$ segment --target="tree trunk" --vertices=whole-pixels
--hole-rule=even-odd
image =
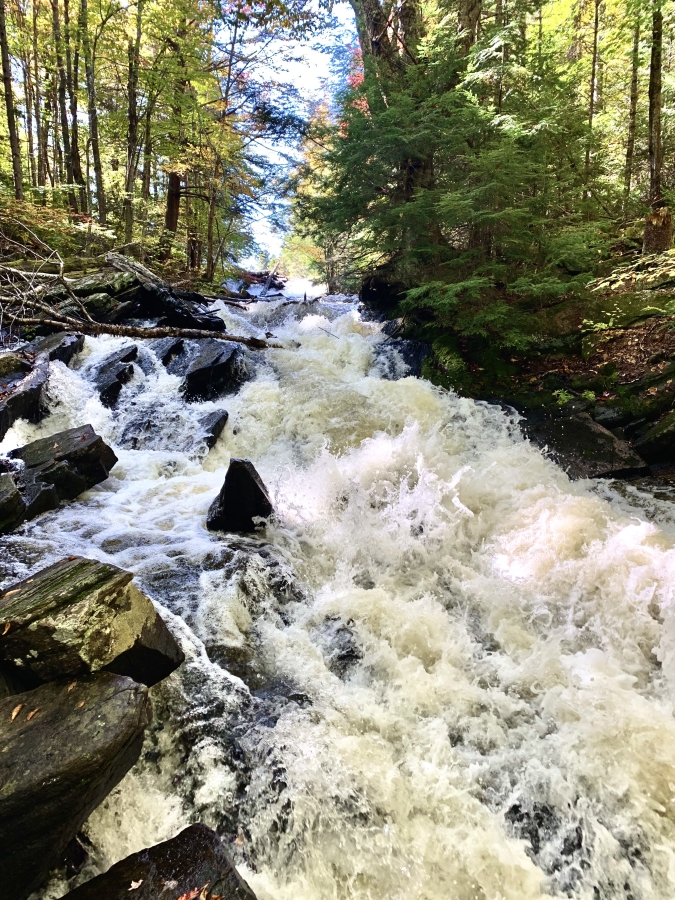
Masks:
[[[649,201],[653,208],[657,207],[662,201],[661,186],[662,152],[661,137],[662,74],[662,46],[663,18],[659,0],[654,0],[654,4],[652,20],[652,36],[649,87],[649,150],[650,182]]]
[[[80,211],[87,212],[86,191],[79,149],[78,94],[79,84],[79,58],[80,32],[79,21],[76,33],[75,47],[71,47],[71,29],[69,5],[69,0],[63,0],[64,12],[64,29],[66,60],[66,79],[69,103],[71,138],[71,168],[73,175],[73,182],[79,186]]]
[[[91,149],[93,159],[98,220],[101,225],[107,225],[107,206],[100,151],[98,113],[94,69],[94,61],[89,37],[88,10],[88,0],[81,0],[81,28],[85,67],[85,75],[87,87],[88,115]]]
[[[125,232],[125,244],[130,244],[133,239],[133,230],[134,214],[133,203],[138,161],[138,127],[139,123],[138,104],[138,85],[140,58],[140,49],[142,29],[142,17],[144,0],[139,0],[137,8],[135,40],[128,43],[128,119],[127,142],[127,160],[125,186],[125,195],[123,203],[123,217]]]
[[[37,187],[37,175],[35,155],[35,147],[33,125],[33,112],[34,108],[33,103],[33,90],[29,55],[25,54],[22,60],[22,68],[26,114],[26,132],[28,147],[28,162],[32,187]]]
[[[177,231],[179,219],[181,192],[181,176],[175,172],[170,172],[168,176],[168,182],[164,229],[162,240],[163,247],[160,257],[161,261],[166,261],[171,255],[172,245]]]
[[[216,158],[209,197],[209,204],[207,230],[207,253],[205,277],[207,282],[212,282],[215,271],[216,258],[214,254],[214,225],[217,201],[217,183],[220,164],[220,160]]]
[[[632,63],[627,143],[624,179],[624,212],[630,196],[632,176],[635,141],[638,94],[640,26],[639,20],[635,26],[633,38]]]
[[[671,248],[673,236],[673,226],[672,217],[669,208],[665,206],[660,206],[652,211],[646,218],[643,241],[643,255],[665,252]]]
[[[585,167],[585,173],[586,181],[588,181],[590,173],[592,132],[595,108],[597,80],[598,54],[599,15],[601,0],[595,0],[594,7],[594,16],[592,60],[589,99],[588,126],[589,132],[586,150]]]
[[[458,15],[459,47],[461,56],[466,56],[475,42],[477,33],[477,26],[481,11],[481,0],[460,0]]]
[[[12,86],[11,66],[7,36],[5,6],[4,0],[0,0],[0,51],[2,66],[3,83],[11,156],[15,199],[20,200],[24,199],[22,180],[21,153],[17,127]]]
[[[33,76],[35,95],[34,111],[35,115],[37,146],[37,187],[44,187],[46,183],[47,145],[47,139],[42,110],[42,96],[40,86],[40,80],[38,46],[38,16],[40,5],[39,0],[33,0],[32,11]]]
[[[77,212],[77,201],[73,189],[74,180],[73,175],[70,134],[68,122],[66,99],[67,93],[67,80],[63,54],[63,49],[59,11],[58,0],[50,0],[52,9],[52,25],[58,76],[58,86],[57,90],[58,102],[58,107],[63,145],[62,147],[66,178],[68,186],[68,200],[72,211]]]

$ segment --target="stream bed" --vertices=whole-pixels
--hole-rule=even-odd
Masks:
[[[94,557],[132,571],[165,616],[188,656],[183,668],[151,690],[155,713],[141,760],[86,824],[92,856],[81,880],[142,847],[167,839],[195,820],[219,831],[259,900],[526,900],[549,897],[589,900],[671,900],[675,881],[675,522],[669,498],[615,482],[573,482],[522,437],[516,420],[497,407],[464,399],[411,376],[379,324],[363,317],[354,298],[331,297],[298,304],[308,285],[298,285],[284,297],[252,303],[248,311],[216,306],[232,333],[275,337],[282,346],[250,356],[251,376],[235,395],[187,405],[178,393],[179,382],[146,347],[114,410],[103,407],[88,374],[125,339],[90,338],[71,368],[53,362],[48,388],[50,415],[37,426],[18,421],[0,446],[3,451],[67,428],[90,423],[120,457],[110,479],[77,500],[0,540],[0,577],[5,585],[70,554]],[[231,457],[251,458],[268,488],[277,513],[264,530],[252,538],[208,533],[204,519]],[[199,417],[226,408],[230,419],[214,448],[206,452]],[[69,885],[58,875],[39,898],[56,900]]]

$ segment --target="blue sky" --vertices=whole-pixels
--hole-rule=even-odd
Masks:
[[[338,2],[333,9],[335,28],[323,36],[320,41],[310,41],[296,44],[298,60],[284,65],[288,79],[301,93],[305,107],[304,114],[313,105],[332,96],[342,80],[335,62],[336,50],[347,45],[355,45],[356,39],[352,9],[347,2]],[[285,234],[273,231],[266,210],[261,210],[261,218],[253,224],[253,232],[258,244],[273,256],[279,254]],[[281,154],[294,155],[294,148],[287,145],[279,145],[275,147],[269,146],[268,152],[271,157],[281,158]],[[245,265],[252,261],[246,260]]]

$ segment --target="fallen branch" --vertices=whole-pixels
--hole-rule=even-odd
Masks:
[[[171,337],[190,339],[199,339],[210,338],[223,341],[239,343],[254,349],[281,348],[279,344],[271,344],[264,340],[253,337],[248,337],[233,335],[222,332],[214,332],[205,330],[174,327],[150,327],[130,326],[92,322],[84,322],[66,317],[58,319],[41,318],[26,318],[22,317],[16,321],[22,326],[35,326],[42,325],[59,330],[67,331],[76,330],[88,336],[97,336],[105,334],[115,336],[153,339]]]

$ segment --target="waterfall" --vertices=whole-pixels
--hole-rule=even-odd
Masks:
[[[270,331],[281,346],[254,355],[252,376],[236,394],[203,403],[184,404],[178,381],[145,346],[115,409],[103,408],[90,377],[98,361],[125,341],[110,337],[89,338],[72,368],[53,362],[48,389],[49,416],[36,426],[18,421],[0,446],[1,451],[88,422],[113,446],[120,461],[104,484],[0,541],[0,574],[8,583],[69,554],[95,557],[131,570],[162,611],[188,656],[181,670],[151,690],[155,714],[141,760],[86,825],[93,848],[90,874],[145,846],[170,837],[191,821],[202,821],[220,831],[260,900],[527,900],[552,896],[582,900],[670,900],[675,879],[675,613],[675,521],[666,501],[612,482],[573,482],[522,437],[515,416],[411,378],[378,324],[363,317],[354,298],[330,297],[304,304],[283,297],[254,303],[248,312],[217,305],[231,332],[261,336]],[[230,456],[251,458],[269,489],[277,515],[259,535],[234,539],[205,530],[206,510],[221,486]],[[199,418],[216,408],[230,411],[226,429],[208,454],[201,440]],[[62,897],[68,885],[56,878],[41,897]]]

